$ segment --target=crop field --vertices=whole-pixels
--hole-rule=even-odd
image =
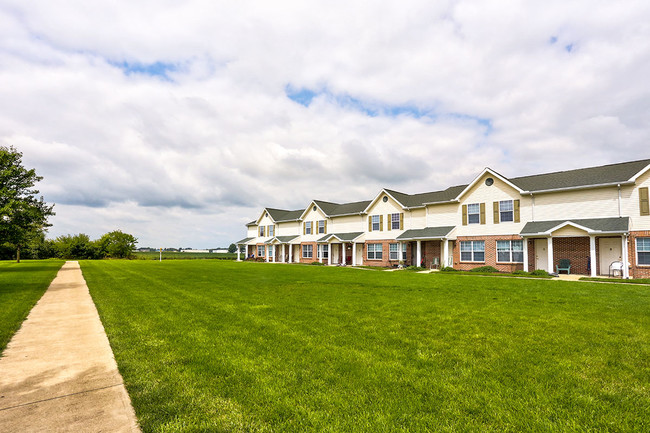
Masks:
[[[19,328],[31,309],[44,293],[62,265],[64,261],[56,260],[23,260],[20,264],[13,261],[0,261],[0,355],[13,335]]]
[[[99,312],[144,432],[421,432],[425,431],[598,432],[650,431],[650,289],[645,286],[400,272],[372,272],[360,269],[203,260],[156,262],[154,261],[82,261],[82,269]]]

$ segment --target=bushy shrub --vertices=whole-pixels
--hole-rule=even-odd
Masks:
[[[549,276],[548,272],[544,270],[540,269],[538,269],[531,272],[530,271],[530,275],[541,276]]]
[[[425,270],[425,268],[416,266],[409,266],[403,269],[410,271],[421,271]]]
[[[517,270],[512,273],[515,275],[530,275],[530,273],[526,271],[522,270]]]
[[[319,266],[323,266],[324,264],[320,262],[316,261],[309,263],[312,265]]]
[[[443,267],[439,269],[441,270],[439,271],[444,272],[458,272],[459,270],[452,267]]]
[[[501,272],[495,268],[491,266],[480,266],[482,267],[477,267],[470,270],[472,272],[491,273],[496,273]]]

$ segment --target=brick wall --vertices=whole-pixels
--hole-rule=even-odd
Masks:
[[[389,244],[394,243],[400,243],[392,238],[391,240],[378,240],[368,241],[364,244],[363,251],[363,265],[369,266],[388,267],[392,267],[398,265],[401,259],[401,250],[398,256],[400,258],[396,260],[390,260],[389,248]],[[373,259],[369,260],[367,255],[368,251],[368,244],[382,244],[382,260]],[[407,260],[404,265],[410,264],[410,255],[412,252],[414,258],[416,252],[411,250],[411,244],[407,242]]]
[[[580,274],[589,275],[589,270],[590,242],[589,237],[559,237],[553,239],[553,260],[554,258],[553,269],[555,270],[561,259],[569,259],[571,262],[571,274]]]
[[[496,240],[521,240],[522,238],[518,235],[499,235],[497,236],[468,236],[458,237],[456,243],[454,250],[453,257],[454,268],[461,270],[470,270],[477,267],[486,266],[491,266],[502,272],[512,272],[516,270],[523,270],[523,263],[497,263],[497,259]],[[481,240],[485,241],[485,262],[460,262],[460,241]]]
[[[631,267],[630,270],[630,278],[650,278],[650,265],[637,265],[636,242],[636,238],[641,237],[650,237],[650,231],[634,231],[630,233],[628,247],[628,256]]]
[[[297,257],[292,257],[294,262],[303,263],[309,264],[313,262],[318,261],[318,250],[317,243],[313,242],[304,242],[301,243]],[[312,245],[313,250],[313,254],[312,258],[303,258],[302,245]],[[322,259],[325,264],[327,263],[327,259]]]

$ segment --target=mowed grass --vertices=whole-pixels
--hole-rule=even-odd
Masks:
[[[0,261],[0,355],[13,335],[20,327],[30,311],[46,290],[62,265],[64,261],[52,260],[31,260],[18,263],[11,261]]]
[[[82,270],[98,308],[144,432],[301,432],[544,431],[607,432],[650,431],[650,289],[640,286],[397,272],[370,272],[358,269],[213,261],[170,261],[161,263],[137,261],[83,261]]]
[[[237,255],[236,253],[192,253],[188,252],[162,251],[162,260],[177,260],[181,259],[185,260],[196,259],[209,259],[232,260],[236,259]],[[151,252],[134,252],[133,254],[137,259],[144,260],[160,260],[160,252],[153,251]],[[241,258],[244,259],[244,254],[241,254]]]

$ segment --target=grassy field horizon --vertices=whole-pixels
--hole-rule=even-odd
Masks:
[[[165,261],[81,261],[83,272],[103,322],[144,432],[198,431],[296,432],[303,431],[351,432],[428,431],[648,431],[650,415],[650,292],[646,286],[623,285],[397,272],[369,272],[358,269],[201,260]]]

